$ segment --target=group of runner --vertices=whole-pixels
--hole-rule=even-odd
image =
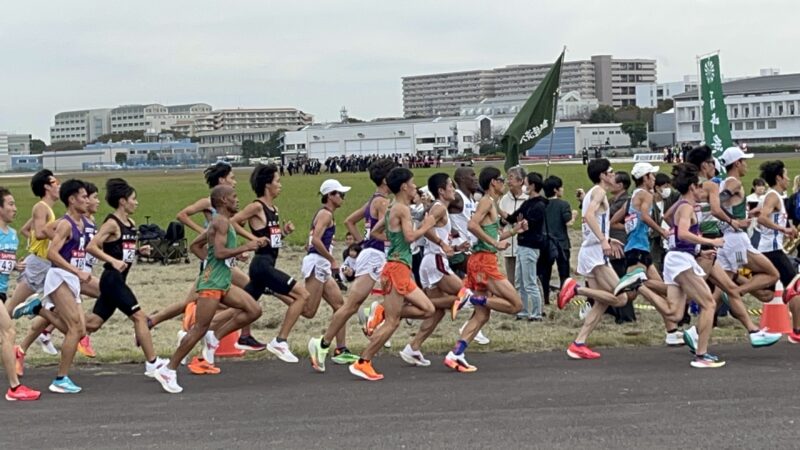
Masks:
[[[313,216],[301,269],[303,283],[276,267],[284,238],[296,230],[291,221],[282,222],[275,201],[282,191],[279,169],[273,165],[258,165],[249,180],[257,199],[240,210],[234,173],[229,164],[219,163],[204,171],[211,193],[178,212],[178,219],[199,233],[188,248],[203,262],[186,298],[151,316],[143,311],[125,280],[137,254],[149,254],[149,246],[139,245],[133,216],[138,205],[135,189],[121,178],[107,180],[105,199],[113,210],[97,228],[93,217],[99,205],[97,187],[76,179],[61,182],[48,170],[39,171],[31,180],[32,191],[39,199],[21,233],[28,237],[28,255],[19,262],[16,257],[20,239],[10,224],[17,214],[12,194],[0,187],[0,290],[6,307],[0,315],[2,355],[9,381],[8,400],[36,400],[40,393],[21,384],[26,349],[36,341],[53,353],[48,330],[57,329],[64,335],[57,375],[48,389],[58,393],[77,393],[82,389],[67,376],[76,350],[93,357],[89,334],[97,332],[117,308],[132,320],[137,344],[145,354],[145,375],[157,380],[168,393],[181,393],[177,371],[182,362],[194,374],[219,374],[214,355],[222,337],[242,329],[236,348],[253,351],[268,350],[287,363],[299,362],[286,341],[300,316],[313,318],[323,298],[333,311],[326,333],[307,342],[312,369],[324,373],[331,348],[333,363],[349,365],[350,373],[370,381],[384,378],[371,363],[404,319],[419,319],[419,330],[399,353],[404,362],[422,367],[431,365],[420,349],[448,311],[453,321],[466,306],[473,310],[443,363],[458,373],[478,370],[464,356],[469,343],[477,339],[492,310],[515,316],[523,307],[518,291],[498,269],[497,252],[509,246],[509,238],[519,233],[541,233],[541,229],[528,229],[529,200],[509,215],[496,206],[506,186],[500,169],[485,166],[477,177],[472,167],[458,167],[452,179],[446,172],[430,175],[424,188],[418,189],[412,171],[380,158],[368,167],[376,191],[344,221],[351,237],[341,269],[333,248],[337,213],[351,188],[332,178],[320,185],[320,206]],[[725,151],[717,164],[708,147],[697,147],[672,172],[672,184],[681,198],[664,213],[664,225],[653,220],[655,176],[659,169],[647,163],[637,163],[631,172],[636,188],[624,212],[611,218],[606,194],[616,181],[609,160],[591,160],[586,171],[593,185],[582,200],[583,234],[577,270],[586,280],[585,287],[566,279],[557,298],[560,309],[578,294],[594,303],[567,354],[576,360],[601,357],[585,343],[609,306],[623,306],[639,293],[663,316],[668,336],[679,334],[694,353],[692,367],[722,367],[725,362],[707,350],[717,304],[724,301],[748,332],[754,348],[775,344],[782,335],[757,328],[750,319],[741,298],[748,293],[764,302],[771,301],[779,278],[794,319],[790,342],[800,342],[800,306],[797,270],[783,251],[782,236],[793,236],[782,201],[789,179],[782,161],[765,162],[760,169],[770,188],[756,214],[762,241],[754,249],[743,230],[750,224],[741,180],[751,156],[734,147]],[[265,294],[276,297],[288,306],[277,335],[266,346],[250,335],[249,326],[263,314],[258,301]],[[183,313],[184,319],[176,350],[168,360],[156,357],[150,329]],[[346,345],[346,323],[357,314],[370,344],[357,356]],[[649,233],[660,233],[669,242],[661,277],[651,258]],[[677,327],[691,298],[700,308],[696,326],[680,332]],[[26,338],[16,347],[12,318],[36,317]],[[628,236],[626,245],[608,237],[610,223],[622,220]],[[609,258],[624,256],[630,270],[620,279],[609,264]],[[21,272],[14,294],[6,301],[9,275],[15,270]],[[541,190],[542,178],[533,172],[525,178],[531,192]],[[365,317],[361,305],[375,292],[383,294],[383,302],[373,301]],[[91,313],[83,313],[81,295],[97,299]],[[51,208],[60,199],[67,213],[57,220]],[[254,252],[247,274],[236,264]],[[431,204],[421,212],[420,192],[433,198]],[[92,265],[105,264],[99,279],[92,274]],[[342,277],[351,282],[345,298],[340,288]],[[202,351],[189,362],[188,356],[199,342]],[[204,215],[205,226],[196,225],[191,216]],[[751,270],[749,279],[739,273],[743,266]],[[724,168],[727,178],[716,177]]]

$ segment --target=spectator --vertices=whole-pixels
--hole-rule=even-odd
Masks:
[[[524,193],[526,172],[521,166],[516,166],[508,169],[507,174],[506,183],[508,187],[508,192],[501,197],[499,201],[499,213],[504,219],[509,214],[517,210],[528,197],[527,193]],[[518,246],[518,237],[513,235],[510,239],[510,246],[501,252],[504,259],[506,272],[509,282],[520,292],[520,286],[515,277],[515,268]]]
[[[631,184],[631,178],[625,171],[616,171],[616,184],[610,191],[612,198],[609,204],[609,217],[611,217],[609,234],[610,238],[618,240],[624,245],[627,240],[627,235],[624,224],[624,219],[630,197],[628,190]],[[635,321],[636,317],[633,307],[633,302],[631,299],[625,306],[617,308],[613,307],[609,307],[607,312],[614,315],[617,323]],[[627,272],[627,263],[624,255],[620,258],[610,259],[611,266],[621,279]],[[621,214],[616,213],[621,210]]]
[[[576,219],[578,214],[577,210],[571,210],[569,203],[562,199],[564,192],[562,180],[556,176],[550,176],[544,182],[543,190],[545,196],[548,200],[545,217],[545,233],[556,244],[557,250],[556,255],[551,255],[549,251],[541,253],[537,270],[542,286],[542,297],[545,304],[549,304],[550,284],[552,273],[553,263],[557,265],[559,280],[559,288],[570,275],[570,256],[571,245],[568,230]]]

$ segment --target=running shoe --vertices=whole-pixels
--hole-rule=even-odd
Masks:
[[[666,333],[665,342],[667,346],[680,346],[685,344],[683,337],[683,332],[679,330],[675,330],[677,331],[670,333]]]
[[[459,355],[455,355],[451,350],[446,356],[444,360],[444,365],[458,372],[463,373],[469,373],[474,372],[478,370],[476,366],[470,365],[463,354]]]
[[[169,362],[167,359],[159,358],[157,357],[154,363],[145,362],[145,370],[144,375],[150,378],[155,378],[155,372],[161,367],[165,365]]]
[[[619,281],[615,288],[613,293],[615,296],[621,293],[636,290],[647,278],[644,269],[640,268],[637,268],[632,271],[624,275]]]
[[[796,333],[793,331],[789,333],[788,334],[788,341],[793,344],[800,344],[800,334]]]
[[[579,345],[574,342],[572,342],[567,350],[567,354],[570,358],[578,360],[585,359],[597,359],[601,357],[600,353],[596,352],[592,350],[586,345]]]
[[[696,352],[697,344],[699,337],[696,326],[693,326],[683,332],[683,338],[684,342],[688,347],[690,352],[694,354]]]
[[[384,344],[384,348],[390,349],[392,346],[391,340],[387,340]]]
[[[280,359],[285,362],[290,363],[296,363],[300,361],[291,351],[286,341],[278,342],[276,338],[273,339],[266,347],[269,351],[275,355]]]
[[[21,384],[17,386],[16,390],[8,389],[5,396],[6,400],[11,401],[33,401],[39,399],[41,392],[31,389]]]
[[[322,337],[318,338],[311,338],[308,343],[308,351],[312,367],[316,372],[325,372],[325,362],[329,348],[322,348]]]
[[[241,336],[234,345],[235,349],[250,351],[261,351],[266,350],[267,346],[257,340],[251,335]]]
[[[727,362],[719,360],[719,358],[710,354],[706,354],[701,356],[699,355],[694,358],[690,363],[691,367],[698,368],[719,368],[724,366]]]
[[[203,359],[196,357],[194,357],[187,367],[191,373],[198,375],[215,375],[221,373],[221,369],[209,363]]]
[[[471,290],[463,286],[459,291],[457,297],[458,297],[454,302],[451,308],[451,316],[452,320],[455,320],[458,313],[469,301],[473,294]]]
[[[382,305],[378,301],[374,301],[371,305],[369,314],[368,319],[363,329],[364,333],[367,337],[371,337],[377,327],[383,322],[384,318],[384,309]]]
[[[61,380],[55,379],[53,381],[49,387],[49,391],[56,393],[73,394],[81,392],[81,388],[73,383],[73,382],[68,376],[64,376]]]
[[[14,346],[15,356],[15,362],[16,372],[18,377],[22,377],[24,374],[24,367],[25,353],[18,344]]]
[[[180,346],[183,339],[188,333],[182,329],[177,331],[177,346]],[[181,361],[181,365],[186,365],[188,361],[189,356],[187,354]]]
[[[183,388],[177,384],[177,374],[175,370],[170,370],[167,366],[163,366],[157,370],[155,374],[155,378],[161,385],[164,390],[169,393],[178,393],[182,392]]]
[[[36,339],[37,342],[40,346],[43,352],[52,355],[57,355],[58,351],[53,344],[51,338],[51,333],[47,331],[43,331]]]
[[[91,340],[88,334],[79,340],[77,350],[83,355],[88,358],[92,358],[96,357],[96,353],[92,345]]]
[[[219,341],[216,337],[213,332],[209,330],[206,333],[203,339],[202,353],[202,357],[208,362],[213,365],[215,361],[215,352],[219,345]]]
[[[478,344],[481,345],[488,345],[491,341],[489,338],[482,333],[481,329],[476,335],[473,340]],[[468,322],[466,322],[459,328],[459,333],[462,333]]]
[[[366,324],[370,309],[369,307],[359,307],[357,311],[357,319],[359,324],[362,328]]]
[[[579,312],[579,318],[580,320],[584,320],[585,318],[589,313],[593,307],[593,305],[587,301],[580,307]]]
[[[777,333],[769,333],[766,329],[762,329],[754,333],[749,333],[749,337],[751,344],[751,346],[755,348],[771,346],[772,345],[779,341],[783,334]]]
[[[410,344],[407,344],[403,350],[399,352],[400,357],[407,363],[414,366],[426,367],[430,366],[431,362],[429,360],[425,359],[423,354],[418,350],[416,351],[411,348]]]
[[[39,294],[33,294],[27,298],[13,309],[12,314],[12,319],[19,319],[23,317],[33,317],[36,315],[34,311],[41,307],[42,303]]]
[[[564,282],[558,296],[557,305],[559,309],[563,309],[570,301],[573,298],[577,295],[577,289],[578,285],[576,281],[571,278],[567,278]]]
[[[375,371],[370,361],[358,362],[357,362],[349,366],[349,371],[354,375],[369,381],[376,381],[381,380],[385,377],[383,375]]]
[[[800,283],[800,274],[797,274],[785,288],[783,297],[784,303],[787,303],[797,296],[800,296],[800,286],[797,285]]]
[[[336,364],[343,365],[351,364],[358,361],[359,357],[358,355],[354,354],[348,349],[346,347],[342,348],[336,348],[334,351],[334,355],[331,360]]]

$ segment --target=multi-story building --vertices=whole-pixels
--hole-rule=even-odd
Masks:
[[[515,65],[489,70],[478,70],[403,77],[404,117],[425,117],[457,114],[460,105],[477,103],[488,97],[529,96],[545,76],[552,64],[536,64],[532,65]],[[579,91],[581,98],[595,98],[602,104],[618,107],[635,104],[637,83],[654,83],[656,79],[656,61],[648,59],[615,59],[609,55],[594,55],[591,60],[567,61],[562,64],[561,86],[563,91]]]
[[[158,104],[136,105],[124,105],[111,110],[111,133],[121,133],[129,131],[151,131],[156,133],[177,128],[177,131],[186,131],[193,135],[193,124],[196,119],[208,115],[212,110],[210,105],[202,103],[167,106]]]
[[[478,114],[494,115],[513,114],[517,114],[529,97],[518,95],[516,96],[487,98],[477,103],[462,105],[460,109],[459,115],[466,116]],[[558,99],[556,116],[558,120],[564,120],[588,118],[592,111],[596,109],[599,105],[596,98],[581,98],[579,91],[573,91],[567,92],[562,90],[562,94]]]
[[[733,140],[750,145],[800,144],[800,73],[781,75],[747,78],[723,83],[722,88]],[[698,97],[698,90],[674,96],[675,106],[676,140],[680,142],[690,142],[695,143],[703,141],[701,102]]]
[[[50,143],[64,141],[75,141],[83,143],[94,141],[100,136],[111,132],[111,124],[110,117],[111,109],[90,109],[86,110],[69,111],[56,114],[53,126],[50,127]]]
[[[25,155],[30,154],[31,134],[7,134],[8,155]]]
[[[233,130],[253,128],[269,128],[295,130],[310,124],[313,122],[313,116],[295,108],[238,108],[236,109],[223,109],[214,111],[213,125],[215,130]]]

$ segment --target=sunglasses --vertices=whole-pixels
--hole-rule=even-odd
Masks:
[[[336,191],[335,191],[330,194],[332,195],[336,195],[340,196],[341,199],[344,199],[345,197],[345,193]]]

